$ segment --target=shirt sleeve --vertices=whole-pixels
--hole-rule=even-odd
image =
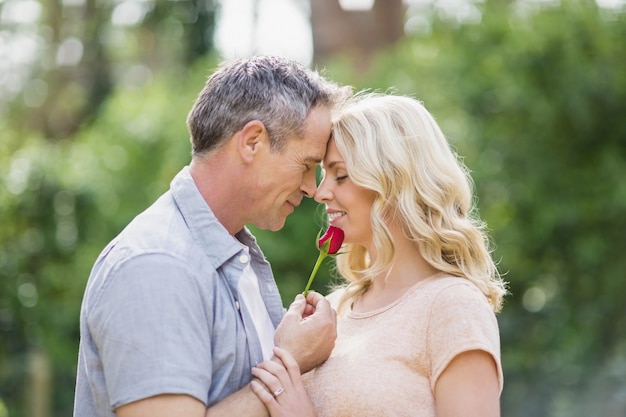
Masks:
[[[503,388],[503,375],[501,366],[499,330],[495,315],[485,296],[471,282],[465,283],[456,283],[441,290],[435,299],[432,307],[427,339],[427,344],[431,361],[431,389],[434,391],[438,379],[453,359],[460,354],[473,350],[485,351],[492,356],[497,368],[500,390]]]
[[[112,409],[134,401],[162,394],[186,394],[194,397],[206,404],[211,381],[212,362],[211,357],[210,326],[212,322],[212,309],[205,306],[203,299],[212,299],[206,293],[210,288],[200,288],[198,281],[189,270],[183,261],[167,254],[156,253],[138,256],[122,262],[110,271],[104,284],[100,286],[88,313],[88,325],[98,348],[110,402]]]

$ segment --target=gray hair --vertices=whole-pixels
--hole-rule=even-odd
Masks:
[[[306,117],[314,107],[325,106],[332,109],[336,102],[347,95],[346,88],[340,88],[317,73],[294,61],[274,56],[255,56],[250,58],[224,63],[209,77],[203,89],[198,96],[187,118],[187,124],[191,135],[192,151],[194,155],[200,155],[220,147],[231,136],[252,120],[260,120],[268,131],[272,149],[280,151],[289,135],[294,134],[299,138],[303,137]]]

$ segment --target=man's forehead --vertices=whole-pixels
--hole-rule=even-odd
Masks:
[[[318,164],[322,162],[325,156],[327,148],[328,140],[323,140],[325,139],[319,136],[317,137],[309,137],[304,139],[300,141],[299,148],[300,148],[302,157],[305,159],[307,163],[314,163]]]

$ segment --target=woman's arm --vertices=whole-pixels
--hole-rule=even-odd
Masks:
[[[453,359],[438,379],[435,390],[436,417],[500,417],[500,390],[496,365],[493,356],[482,350],[472,350],[460,354]]]

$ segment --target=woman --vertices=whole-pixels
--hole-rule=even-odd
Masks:
[[[323,163],[324,177],[314,198],[325,205],[330,224],[344,230],[345,237],[341,255],[337,256],[337,270],[347,283],[328,296],[338,313],[336,345],[330,358],[320,367],[301,377],[298,367],[286,351],[275,350],[280,361],[266,362],[253,369],[253,390],[266,405],[272,416],[446,416],[483,417],[500,416],[499,398],[503,384],[499,347],[499,333],[495,313],[500,310],[506,290],[491,256],[484,226],[473,209],[472,182],[467,170],[451,149],[439,127],[420,102],[407,97],[370,93],[360,95],[338,114]]]

